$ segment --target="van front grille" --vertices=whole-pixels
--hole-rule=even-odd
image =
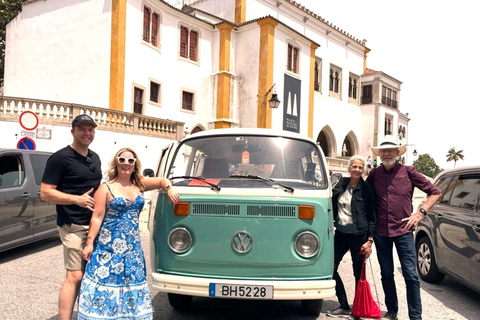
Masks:
[[[296,212],[297,206],[265,206],[257,205],[255,206],[247,206],[247,216],[258,216],[258,217],[262,216],[281,217],[296,217]]]
[[[192,214],[195,215],[206,215],[204,214],[213,215],[221,215],[230,216],[228,215],[236,216],[240,215],[240,206],[238,205],[231,205],[209,204],[193,204],[192,209]]]
[[[191,215],[202,215],[225,216],[231,216],[236,217],[240,216],[251,217],[270,217],[293,218],[297,217],[298,206],[292,205],[246,205],[224,204],[214,204],[192,203]]]

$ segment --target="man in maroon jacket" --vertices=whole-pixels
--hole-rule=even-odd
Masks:
[[[398,302],[394,277],[393,253],[392,249],[394,243],[402,268],[402,272],[406,283],[408,310],[409,318],[417,320],[422,319],[422,307],[420,293],[420,286],[416,266],[416,256],[413,232],[418,224],[440,196],[440,190],[413,167],[401,165],[396,159],[406,151],[406,147],[396,143],[391,136],[386,136],[384,141],[378,146],[372,148],[372,152],[381,158],[381,165],[371,170],[366,180],[374,186],[376,197],[377,228],[374,240],[380,267],[387,311],[383,319],[397,320]],[[417,211],[412,213],[412,197],[415,186],[427,194],[427,200]]]

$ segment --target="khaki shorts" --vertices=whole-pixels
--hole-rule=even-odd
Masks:
[[[80,225],[74,224],[65,224],[61,227],[57,226],[59,232],[60,238],[63,244],[64,258],[65,268],[72,271],[79,270],[84,270],[86,265],[86,261],[82,257],[82,252],[85,245],[89,226]]]

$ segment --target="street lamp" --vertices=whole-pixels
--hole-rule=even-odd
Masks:
[[[263,100],[262,105],[262,106],[266,103],[266,99],[267,99],[269,93],[273,91],[271,98],[268,102],[271,108],[274,109],[278,108],[279,105],[281,101],[279,100],[275,90],[275,84],[276,86],[275,82],[266,93]]]

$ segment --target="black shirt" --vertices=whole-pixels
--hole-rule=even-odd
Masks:
[[[81,195],[93,188],[94,190],[89,196],[93,196],[99,185],[102,178],[100,158],[96,153],[89,149],[86,157],[78,153],[72,147],[68,146],[59,150],[48,159],[43,177],[42,182],[49,184],[56,185],[58,190],[68,194]],[[57,225],[61,226],[66,223],[72,223],[82,225],[88,225],[93,212],[88,209],[75,205],[56,205],[57,217]]]

